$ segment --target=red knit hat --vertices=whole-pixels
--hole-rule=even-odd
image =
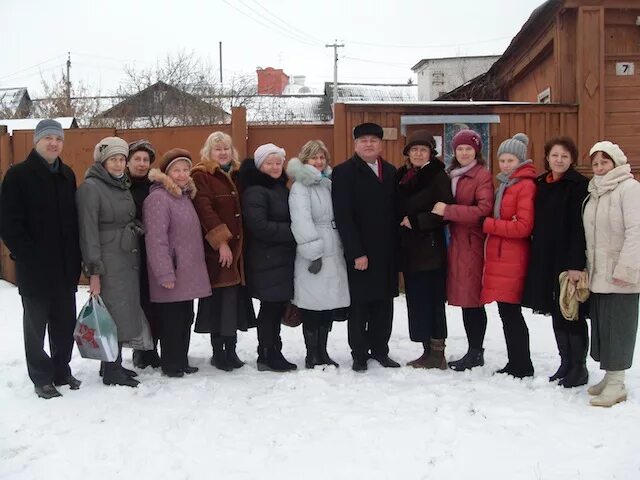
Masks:
[[[467,145],[471,146],[475,151],[477,155],[482,149],[482,140],[480,136],[476,131],[465,129],[460,131],[453,137],[452,142],[454,152],[456,148],[461,145]]]

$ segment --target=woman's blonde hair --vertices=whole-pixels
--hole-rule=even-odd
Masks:
[[[206,162],[211,160],[211,153],[215,145],[219,143],[223,143],[231,148],[232,152],[232,161],[235,166],[239,165],[238,154],[237,150],[233,145],[231,136],[225,133],[220,131],[216,131],[209,135],[203,147],[200,152],[201,156],[201,161]]]
[[[304,145],[299,153],[298,157],[302,164],[306,164],[309,159],[313,157],[319,153],[324,153],[326,160],[326,165],[329,165],[331,160],[329,152],[324,143],[320,140],[310,140]]]

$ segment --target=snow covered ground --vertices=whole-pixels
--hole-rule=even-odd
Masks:
[[[75,355],[71,367],[84,384],[78,392],[62,387],[63,398],[46,401],[37,398],[27,376],[22,345],[20,298],[15,287],[0,281],[0,478],[5,479],[241,479],[510,479],[640,479],[640,368],[636,354],[636,365],[628,374],[629,401],[610,409],[590,408],[585,387],[569,390],[548,383],[547,376],[555,370],[558,360],[549,319],[527,313],[536,377],[522,381],[491,374],[506,363],[501,324],[494,304],[488,307],[490,319],[486,342],[485,367],[464,373],[382,368],[372,360],[365,374],[352,373],[345,324],[336,324],[330,338],[330,353],[343,367],[281,374],[255,370],[255,330],[239,336],[239,354],[249,365],[232,373],[219,372],[208,364],[210,349],[207,336],[193,335],[189,357],[201,372],[181,379],[170,379],[149,368],[140,373],[141,386],[136,389],[103,386],[97,374],[98,363]],[[403,296],[396,300],[395,324],[390,345],[392,357],[404,363],[419,355],[421,347],[409,341]],[[449,308],[447,357],[458,357],[467,349],[459,309]],[[283,328],[284,355],[303,367],[304,347],[300,329]],[[595,362],[589,362],[592,383],[601,378]],[[85,289],[77,295],[79,308],[88,296]],[[129,368],[131,355],[128,350],[124,355]]]

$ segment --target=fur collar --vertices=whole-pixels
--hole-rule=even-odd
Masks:
[[[276,186],[280,184],[286,187],[287,180],[287,176],[284,171],[279,178],[275,179],[257,169],[253,158],[246,158],[241,165],[238,174],[239,182],[243,189],[252,186],[262,186],[271,189],[275,188]]]
[[[437,160],[431,160],[428,164],[417,170],[416,175],[408,182],[404,184],[400,184],[399,187],[402,190],[410,191],[423,189],[431,185],[438,175],[446,169],[444,165],[441,161]],[[396,176],[398,184],[402,179],[412,167],[408,165],[404,165],[398,169]]]
[[[148,177],[151,182],[155,182],[158,186],[163,188],[174,197],[180,198],[183,193],[181,188],[167,175],[156,168],[150,170]],[[195,198],[197,191],[196,187],[191,177],[190,176],[187,186],[187,190],[191,199]]]
[[[193,167],[192,171],[202,171],[206,172],[210,174],[214,174],[218,169],[224,172],[221,168],[218,162],[214,160],[202,160]],[[234,171],[239,170],[240,166],[240,162],[234,159],[233,158],[231,162],[232,166],[228,173],[230,174]]]
[[[330,182],[329,178],[331,175],[332,171],[331,167],[327,165],[322,173],[312,166],[307,164],[303,164],[298,158],[294,157],[288,162],[286,170],[287,176],[294,181],[298,181],[307,186]]]

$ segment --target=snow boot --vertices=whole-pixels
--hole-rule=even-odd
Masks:
[[[590,386],[587,390],[588,394],[592,396],[597,396],[601,394],[605,387],[608,381],[609,373],[610,372],[605,372],[605,374],[601,381],[594,385]]]
[[[429,369],[436,369],[447,370],[447,364],[444,352],[445,352],[445,339],[430,339],[430,347],[428,356],[426,360],[424,368]]]
[[[117,362],[104,362],[105,366],[104,367],[103,384],[108,385],[117,385],[133,387],[137,387],[140,382],[136,380],[126,373],[125,369],[120,366]]]
[[[372,355],[372,358],[378,362],[379,364],[385,368],[400,368],[400,364],[394,360],[389,357],[387,353],[383,355]]]
[[[237,369],[241,368],[245,364],[237,355],[236,350],[237,338],[234,334],[234,336],[223,337],[224,341],[224,346],[226,357],[227,362],[233,369]]]
[[[427,361],[429,356],[430,348],[430,344],[427,342],[423,342],[423,351],[422,355],[414,360],[408,362],[406,365],[415,368],[426,368]]]
[[[353,359],[352,370],[356,372],[363,372],[367,370],[368,370],[368,358],[362,358],[354,356],[353,355]]]
[[[216,368],[223,371],[232,371],[233,367],[228,363],[226,354],[224,346],[224,338],[216,335],[216,336],[212,338],[213,351],[213,355],[210,363]]]
[[[312,369],[317,365],[321,365],[318,353],[318,330],[316,322],[303,322],[302,328],[304,340],[306,348],[305,364],[305,368]]]
[[[318,353],[319,365],[331,365],[339,368],[339,364],[332,359],[330,357],[327,351],[328,336],[331,329],[331,323],[322,323],[318,328],[318,344],[317,349]]]
[[[561,361],[560,365],[557,370],[549,379],[550,382],[562,379],[568,374],[571,366],[570,359],[570,355],[569,336],[566,330],[558,328],[557,329],[554,323],[554,332]]]
[[[584,385],[588,382],[588,371],[586,367],[586,361],[588,346],[588,339],[585,332],[571,332],[569,335],[569,350],[570,368],[568,373],[558,383],[566,388],[571,388]]]
[[[601,393],[590,400],[591,406],[610,407],[618,403],[626,401],[627,397],[627,392],[624,384],[625,370],[619,371],[607,371],[607,381],[605,386]]]
[[[484,359],[483,355],[484,349],[479,349],[469,348],[468,352],[460,359],[456,361],[449,362],[448,364],[449,368],[455,371],[464,371],[468,369],[471,369],[477,366],[484,366]]]
[[[297,366],[287,361],[282,354],[277,348],[260,348],[257,364],[257,369],[260,371],[265,371],[284,372],[297,369]]]

